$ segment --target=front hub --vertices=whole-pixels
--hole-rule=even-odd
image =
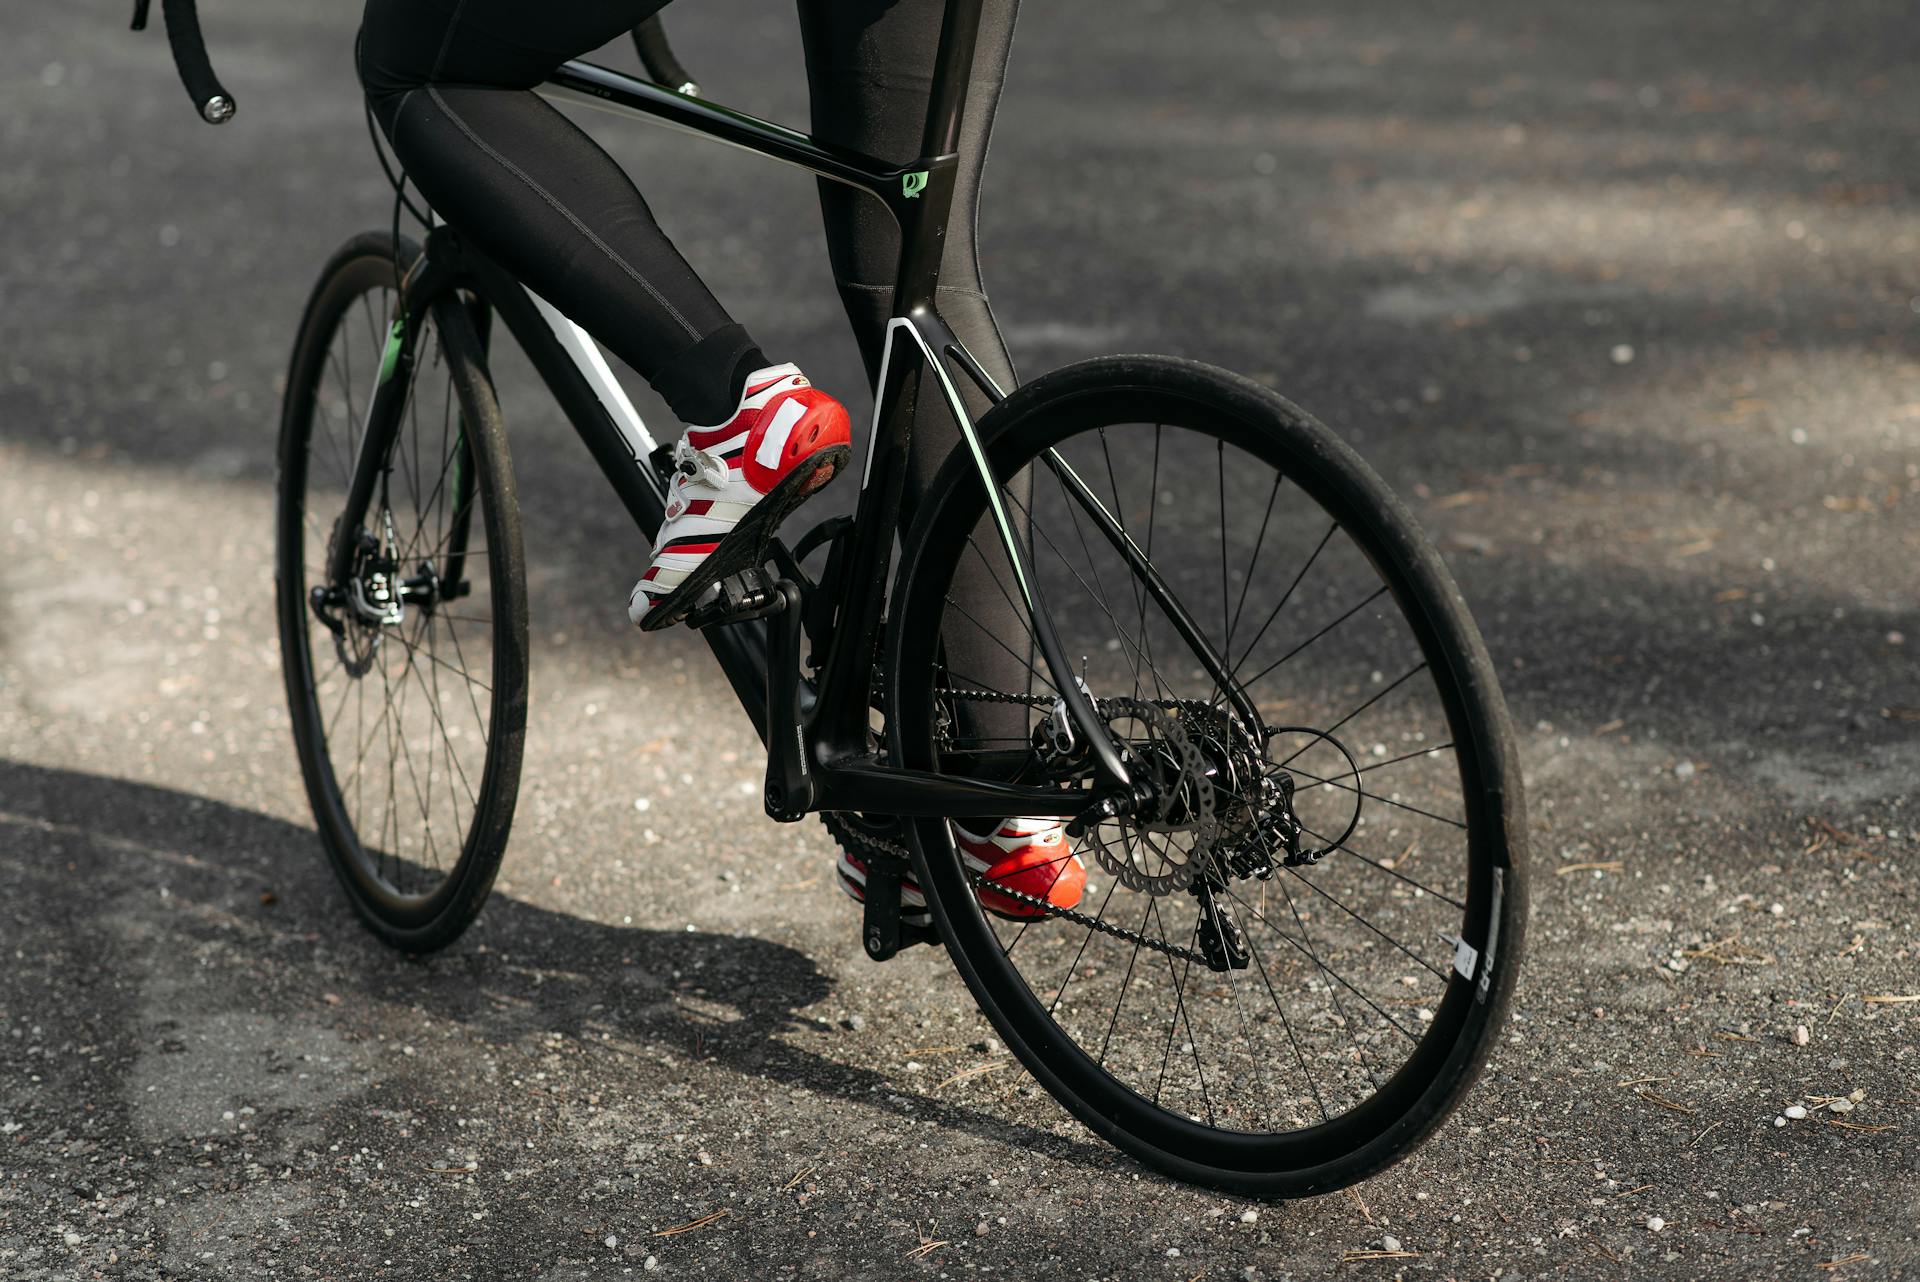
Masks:
[[[349,578],[345,586],[314,587],[307,600],[314,615],[332,634],[339,659],[347,675],[358,678],[371,670],[387,627],[396,626],[404,620],[407,600],[418,597],[430,602],[435,592],[430,571],[422,582],[398,580],[395,559],[384,552],[380,541],[364,530],[358,533]]]
[[[348,587],[349,603],[361,623],[375,627],[398,625],[404,618],[405,605],[395,559],[385,551],[380,540],[363,531],[358,540]]]

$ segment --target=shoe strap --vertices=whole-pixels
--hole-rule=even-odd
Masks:
[[[724,489],[730,478],[727,462],[709,451],[692,445],[683,435],[674,444],[672,455],[679,485],[697,483],[717,491]]]

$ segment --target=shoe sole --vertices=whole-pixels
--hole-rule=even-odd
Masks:
[[[827,484],[851,458],[851,445],[828,446],[803,461],[745,516],[711,553],[673,592],[652,602],[639,625],[642,631],[657,631],[683,622],[702,594],[722,579],[762,563],[766,547],[784,519]],[[823,468],[834,469],[826,477],[817,477]]]

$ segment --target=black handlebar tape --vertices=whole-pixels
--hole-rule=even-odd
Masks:
[[[211,124],[223,124],[235,114],[236,103],[214,74],[200,29],[194,0],[161,0],[168,40],[179,75],[202,119]]]
[[[633,31],[633,39],[641,61],[655,82],[694,96],[698,96],[697,85],[675,56],[667,40],[660,17],[657,13],[642,21]]]

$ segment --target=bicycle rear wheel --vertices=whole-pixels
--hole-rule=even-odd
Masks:
[[[1260,1195],[1318,1194],[1368,1176],[1407,1153],[1438,1126],[1487,1062],[1518,970],[1525,908],[1524,825],[1510,728],[1489,659],[1444,565],[1382,482],[1332,433],[1272,392],[1220,370],[1156,357],[1091,360],[1035,380],[988,414],[978,429],[1026,553],[1027,573],[1133,774],[1154,783],[1155,805],[1093,824],[1072,843],[1088,879],[1078,904],[1017,920],[990,915],[944,821],[914,824],[917,869],[950,952],[984,1011],[1036,1078],[1084,1123],[1126,1151],[1181,1178]],[[1062,747],[1051,681],[1030,635],[980,623],[980,603],[952,590],[958,575],[984,576],[1017,601],[971,458],[951,459],[924,502],[897,585],[889,657],[891,746],[901,766],[1085,790],[1093,773],[1086,747]]]
[[[472,316],[462,298],[447,295],[404,319],[414,343],[410,380],[372,502],[351,529],[343,526],[349,484],[387,352],[398,277],[420,250],[373,232],[351,240],[330,260],[309,302],[293,352],[280,440],[276,569],[282,662],[299,761],[323,846],[356,911],[378,937],[415,953],[445,946],[473,921],[491,888],[510,831],[522,758],[527,696],[527,612],[520,527],[504,430]],[[327,580],[328,547],[342,537],[358,544],[349,583]]]

